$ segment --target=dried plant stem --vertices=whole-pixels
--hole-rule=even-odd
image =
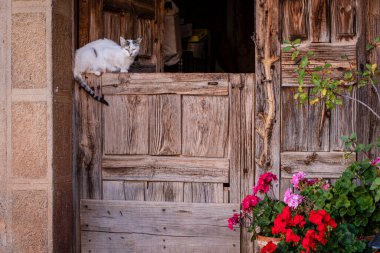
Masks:
[[[342,94],[336,94],[336,95],[347,98],[348,99],[352,100],[359,103],[365,107],[380,121],[380,115],[375,112],[370,106],[363,102],[350,96]]]

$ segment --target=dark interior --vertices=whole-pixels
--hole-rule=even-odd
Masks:
[[[247,0],[173,0],[179,9],[179,14],[181,35],[182,54],[181,61],[177,64],[173,66],[165,66],[165,72],[217,72],[240,73],[250,73],[254,72],[254,44],[250,38],[254,32],[254,5],[255,1]],[[191,39],[187,37],[192,29],[192,35],[197,34],[198,29],[207,35],[198,40],[190,43]],[[165,6],[167,9],[171,6]]]

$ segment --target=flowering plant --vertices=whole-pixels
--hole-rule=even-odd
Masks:
[[[252,241],[259,235],[268,236],[273,236],[271,229],[275,218],[282,210],[285,205],[283,202],[274,198],[273,189],[273,184],[279,180],[276,175],[270,172],[266,172],[260,176],[258,182],[253,188],[253,194],[248,195],[243,199],[240,214],[235,213],[228,221],[228,225],[231,230],[233,229],[235,225],[243,225],[248,224],[248,231],[252,233]]]

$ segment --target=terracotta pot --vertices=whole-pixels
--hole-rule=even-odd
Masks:
[[[281,240],[281,238],[276,238],[272,237],[260,236],[261,235],[257,236],[256,241],[258,246],[260,250],[270,241],[273,241],[271,242],[277,245]]]

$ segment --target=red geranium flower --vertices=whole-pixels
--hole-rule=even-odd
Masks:
[[[271,253],[275,252],[275,251],[277,247],[272,241],[270,241],[261,249],[260,253]]]
[[[261,199],[258,197],[254,195],[248,195],[243,199],[242,204],[242,208],[244,211],[248,211],[251,207],[255,207],[257,204]]]

